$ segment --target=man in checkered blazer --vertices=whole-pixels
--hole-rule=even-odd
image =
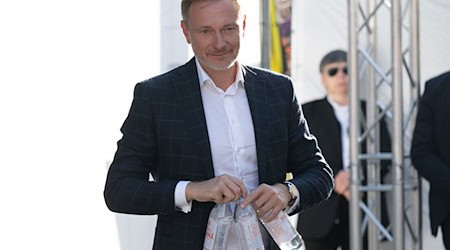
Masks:
[[[322,156],[315,137],[311,135],[294,92],[290,78],[267,70],[246,66],[237,61],[240,42],[244,32],[246,19],[238,0],[183,0],[181,26],[187,42],[192,45],[195,57],[186,64],[166,73],[137,84],[129,113],[121,129],[123,136],[118,143],[118,148],[108,174],[104,194],[108,208],[115,212],[146,215],[158,215],[153,249],[202,249],[209,214],[215,203],[234,202],[243,197],[243,206],[251,204],[257,212],[257,216],[269,222],[283,209],[290,214],[294,214],[327,198],[333,188],[332,171]],[[267,238],[265,245],[266,249],[278,249],[274,242]],[[286,173],[292,173],[293,178],[285,183]],[[149,173],[155,180],[149,181]]]

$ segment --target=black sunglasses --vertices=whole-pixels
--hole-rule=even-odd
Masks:
[[[329,69],[328,68],[327,72],[330,77],[331,77],[335,76],[338,72],[338,70],[342,70],[342,71],[346,76],[348,72],[347,67],[340,68],[336,67],[334,67]]]

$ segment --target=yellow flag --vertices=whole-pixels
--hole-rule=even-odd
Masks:
[[[283,58],[282,48],[281,41],[280,33],[276,18],[276,11],[275,0],[269,0],[269,16],[270,20],[269,21],[271,33],[270,60],[270,69],[276,72],[284,73]]]

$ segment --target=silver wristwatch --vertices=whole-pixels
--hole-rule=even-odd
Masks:
[[[288,188],[289,194],[290,192],[291,198],[289,202],[288,201],[288,206],[292,206],[295,202],[297,198],[297,191],[296,193],[297,188],[296,187],[293,183],[289,182],[284,182],[284,183]]]

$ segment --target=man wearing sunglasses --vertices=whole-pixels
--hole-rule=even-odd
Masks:
[[[297,228],[304,240],[307,250],[335,250],[340,246],[342,250],[349,250],[349,231],[348,202],[350,198],[349,187],[349,167],[350,163],[349,132],[348,134],[350,120],[349,107],[347,64],[347,52],[340,50],[334,50],[325,55],[321,61],[319,69],[322,83],[326,91],[326,97],[301,105],[311,131],[315,135],[322,150],[323,154],[335,173],[335,184],[334,191],[328,200],[299,214],[298,224]],[[390,152],[390,140],[387,131],[386,124],[381,122],[381,140],[380,147],[382,152]],[[382,205],[383,225],[387,225],[386,207]],[[388,168],[388,162],[382,162],[384,173]],[[362,150],[365,151],[365,142],[361,142]],[[364,113],[365,103],[361,102],[361,107]]]

